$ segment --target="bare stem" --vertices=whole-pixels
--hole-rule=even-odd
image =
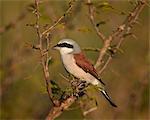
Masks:
[[[43,36],[48,33],[56,27],[64,18],[68,13],[70,13],[74,5],[75,4],[70,4],[69,8],[67,10],[64,14],[64,15],[57,19],[59,20],[55,21],[55,23],[46,30],[43,32],[42,31],[42,36]],[[74,0],[71,0],[71,2],[74,2]]]
[[[125,37],[124,38],[124,34],[128,33],[131,29],[134,24],[135,24],[138,17],[141,12],[146,4],[146,0],[140,0],[136,6],[126,19],[123,23],[123,24],[119,26],[117,30],[113,33],[106,39],[102,48],[99,54],[98,60],[97,61],[95,65],[96,68],[98,68],[102,63],[103,58],[106,54],[107,51],[110,46],[112,41],[116,39],[120,39],[121,41],[122,42]],[[120,44],[122,43],[117,43]]]
[[[101,50],[98,48],[83,48],[82,50],[86,51],[90,51],[99,52]]]
[[[50,84],[50,76],[48,66],[49,65],[45,63],[47,63],[48,56],[48,52],[47,51],[47,56],[45,61],[44,55],[44,51],[42,41],[42,35],[40,31],[40,25],[39,21],[40,17],[39,8],[39,0],[35,0],[35,4],[36,10],[35,8],[36,12],[35,10],[36,20],[35,26],[37,33],[39,42],[39,46],[41,58],[41,63],[43,70],[45,80],[47,92],[50,100],[53,104],[54,106],[54,103],[51,96],[52,91],[51,93],[51,88],[49,82]],[[47,43],[47,46],[49,46],[49,43]]]
[[[94,10],[92,5],[91,0],[88,0],[88,4],[87,2],[89,10],[89,17],[92,24],[93,25],[96,32],[99,37],[104,41],[105,39],[105,37],[103,33],[101,32],[100,31],[96,25],[96,23],[94,17]]]
[[[78,97],[73,96],[70,96],[70,97],[66,99],[66,100],[62,102],[60,106],[54,106],[50,111],[46,119],[47,120],[53,120],[62,114],[64,110],[66,110],[74,103],[77,98]]]

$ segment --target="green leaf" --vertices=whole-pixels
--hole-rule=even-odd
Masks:
[[[110,2],[103,2],[99,4],[96,6],[98,9],[109,10],[115,9],[112,7],[113,6],[108,3]]]
[[[90,29],[86,27],[83,27],[76,29],[81,32],[91,32],[91,29]]]
[[[47,94],[47,91],[45,86],[43,86],[40,88],[40,92],[43,94]]]
[[[53,96],[56,96],[54,97],[59,96],[63,93],[61,92],[63,92],[57,83],[53,80],[50,81],[51,85],[51,88]]]
[[[62,29],[63,29],[65,28],[65,24],[63,23],[58,24],[56,27]]]
[[[50,58],[49,56],[48,61],[48,66],[54,62],[51,56]]]

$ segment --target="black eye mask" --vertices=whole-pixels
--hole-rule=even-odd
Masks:
[[[54,47],[64,47],[69,48],[73,48],[73,45],[66,43],[62,43],[58,44]]]

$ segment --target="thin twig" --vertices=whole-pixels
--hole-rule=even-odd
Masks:
[[[41,35],[43,36],[48,33],[56,27],[65,17],[68,13],[70,13],[74,5],[75,4],[70,4],[69,8],[67,10],[64,15],[60,17],[56,22],[55,20],[55,23],[46,30],[44,32],[43,31]],[[73,2],[74,2],[74,0],[70,1]]]
[[[102,32],[101,33],[99,29],[96,25],[96,23],[94,17],[94,10],[92,5],[91,0],[88,0],[88,3],[87,3],[89,10],[89,17],[91,22],[94,27],[94,29],[95,29],[98,36],[104,41],[105,39],[105,37],[103,33]]]
[[[119,39],[124,38],[124,34],[127,32],[129,32],[131,28],[137,19],[140,13],[146,4],[146,0],[141,0],[139,1],[138,2],[138,3],[131,13],[123,23],[123,24],[119,26],[117,30],[108,37],[108,39],[106,39],[102,48],[99,54],[98,60],[97,61],[95,65],[96,68],[98,68],[102,63],[103,58],[106,54],[107,51],[110,46],[112,41],[115,39]]]
[[[60,73],[58,74],[64,79],[69,82],[70,80],[62,74]]]
[[[50,111],[47,117],[46,116],[46,120],[53,120],[62,114],[64,110],[66,110],[74,103],[77,98],[78,97],[72,96],[70,96],[70,97],[66,99],[66,100],[62,102],[60,106],[54,106]]]
[[[54,105],[55,105],[52,99],[51,95],[52,91],[51,93],[51,88],[49,84],[50,82],[50,76],[48,68],[48,66],[45,61],[44,57],[43,53],[44,54],[43,50],[42,37],[40,30],[39,21],[40,16],[39,9],[39,0],[35,0],[35,6],[36,10],[35,8],[36,12],[35,10],[36,20],[35,26],[37,33],[39,42],[39,46],[41,58],[41,64],[42,66],[45,79],[46,87],[48,95],[50,100],[53,104]],[[46,60],[47,62],[47,57]],[[48,44],[47,46],[49,46]],[[47,53],[48,55],[48,52]]]
[[[82,48],[82,50],[86,51],[90,51],[99,52],[101,50],[98,48]]]
[[[110,54],[109,56],[102,68],[98,71],[98,74],[102,74],[102,73],[106,68],[111,61],[112,60],[112,56]],[[121,38],[120,39],[117,45],[115,50],[114,51],[115,54],[119,48],[120,48],[121,44],[125,38],[123,37]]]
[[[107,66],[110,62],[112,58],[110,55],[109,57],[103,66],[98,72],[98,74],[103,74],[101,73],[105,70]]]

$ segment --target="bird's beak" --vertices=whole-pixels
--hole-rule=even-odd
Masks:
[[[52,48],[53,50],[57,50],[58,48],[57,44],[56,46],[55,44]]]

